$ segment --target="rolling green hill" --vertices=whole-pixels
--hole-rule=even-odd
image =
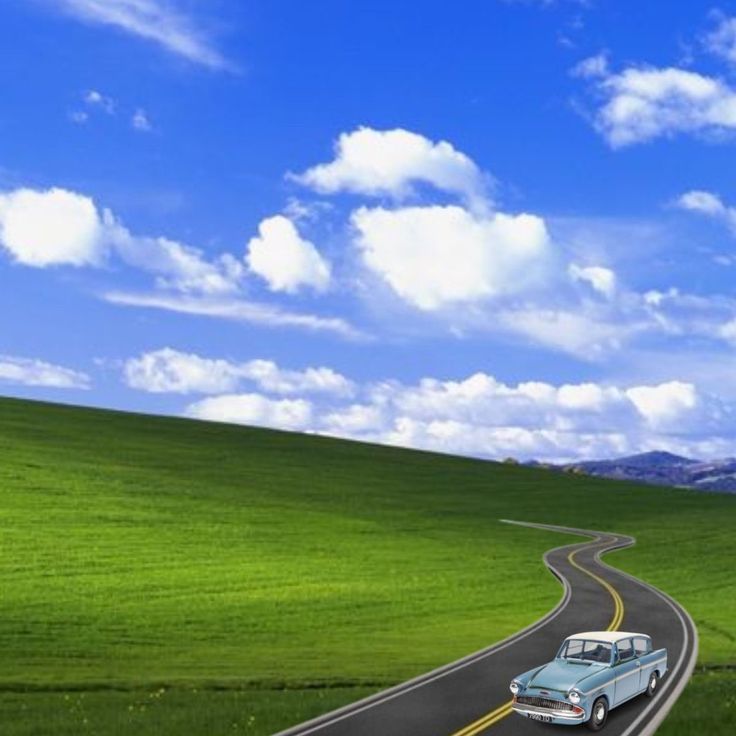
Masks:
[[[637,547],[608,556],[608,561],[651,582],[678,598],[694,616],[701,635],[701,665],[736,664],[735,497],[632,485],[447,456],[272,431],[0,399],[0,537],[2,585],[0,600],[0,734],[135,734],[267,734],[459,657],[517,630],[552,608],[562,594],[558,584],[542,567],[542,552],[565,542],[565,536],[501,524],[500,517],[614,530],[638,537]],[[732,673],[699,674],[660,734],[684,734],[704,707],[716,723],[734,710],[734,700],[720,699],[715,713],[705,690],[729,689]]]

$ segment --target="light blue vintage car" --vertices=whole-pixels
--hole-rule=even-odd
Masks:
[[[527,718],[550,723],[574,725],[584,723],[593,731],[601,730],[606,722],[609,710],[642,693],[653,696],[667,670],[667,649],[653,651],[650,637],[644,634],[618,631],[591,631],[572,635],[564,641],[553,661],[529,671],[513,679],[509,687],[513,695],[513,711]]]

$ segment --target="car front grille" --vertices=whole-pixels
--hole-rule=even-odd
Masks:
[[[516,702],[521,705],[528,705],[541,708],[558,711],[573,711],[573,705],[569,703],[543,697],[533,696],[517,696]]]

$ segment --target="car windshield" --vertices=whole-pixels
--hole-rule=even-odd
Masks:
[[[611,658],[611,644],[604,642],[592,640],[576,639],[570,639],[563,644],[558,655],[561,658],[568,660],[577,660],[590,662],[609,663]]]

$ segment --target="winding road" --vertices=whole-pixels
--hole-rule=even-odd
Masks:
[[[638,697],[611,711],[604,732],[610,736],[648,736],[654,733],[689,680],[697,658],[697,631],[688,613],[672,598],[646,583],[607,565],[599,557],[606,552],[635,544],[634,538],[618,534],[504,520],[509,523],[590,537],[588,541],[556,548],[545,553],[544,562],[563,585],[563,595],[557,606],[540,620],[505,640],[448,665],[346,707],[284,731],[276,736],[477,736],[484,733],[496,736],[548,736],[567,731],[568,727],[537,723],[512,713],[508,685],[512,677],[552,659],[562,639],[583,630],[616,630],[640,631],[651,635],[655,648],[667,647],[669,671],[653,699]]]

